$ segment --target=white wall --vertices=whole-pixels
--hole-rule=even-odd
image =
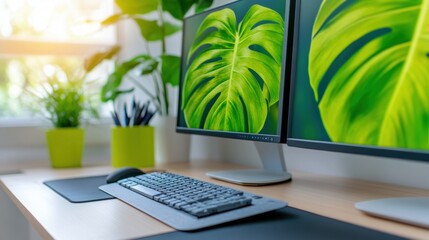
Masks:
[[[385,158],[352,154],[339,153],[298,148],[285,146],[283,147],[288,170],[301,171],[335,176],[339,176],[376,181],[400,185],[414,187],[429,189],[429,163],[415,161]],[[217,151],[213,156],[214,159],[221,157],[226,161],[254,166],[262,166],[258,154],[252,142],[230,139],[218,139],[217,141],[211,140],[210,144],[215,145]],[[202,153],[197,153],[202,146],[197,145],[202,142],[201,140],[193,144],[193,155],[202,155]],[[210,155],[205,157],[210,160]]]

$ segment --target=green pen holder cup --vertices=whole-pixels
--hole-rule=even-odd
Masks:
[[[155,146],[154,142],[155,138],[155,132],[153,127],[149,126],[137,126],[135,127],[116,127],[112,128],[111,154],[112,160],[111,162],[113,167],[134,167],[139,168],[154,167],[155,163]]]
[[[78,128],[57,128],[46,131],[46,136],[51,163],[52,168],[68,168],[81,167],[82,163],[83,152],[84,146],[84,129]]]

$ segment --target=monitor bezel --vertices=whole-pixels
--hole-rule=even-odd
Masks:
[[[282,143],[286,143],[287,139],[289,104],[290,83],[289,74],[291,67],[292,52],[293,50],[292,45],[294,20],[295,18],[293,9],[295,9],[293,0],[285,0],[285,11],[284,16],[290,16],[287,18],[285,17],[285,24],[288,20],[288,27],[285,32],[283,47],[283,58],[282,56],[283,67],[281,75],[281,80],[279,105],[278,128],[280,128],[277,135],[261,134],[238,132],[217,131],[202,129],[190,128],[179,126],[179,119],[181,115],[181,106],[182,102],[181,95],[181,91],[180,87],[182,86],[184,79],[182,78],[183,74],[183,69],[182,65],[185,58],[184,48],[181,49],[181,60],[180,75],[178,103],[176,128],[176,132],[183,133],[209,136],[245,140],[263,142]],[[183,21],[183,33],[186,32],[186,21],[191,18],[200,14],[205,14],[216,11],[243,0],[237,1],[213,8],[200,13],[185,17]],[[185,37],[184,33],[182,36],[182,44],[184,43]]]
[[[288,112],[289,119],[288,123],[287,146],[326,151],[347,153],[390,158],[406,160],[411,160],[429,162],[429,151],[418,150],[418,149],[413,150],[367,145],[362,145],[332,142],[293,138],[292,133],[292,118],[294,109],[295,89],[295,84],[297,81],[297,75],[296,71],[298,64],[299,34],[301,6],[301,0],[291,0],[295,2],[293,11],[295,17],[294,21],[293,34],[292,58],[291,60],[289,104],[289,114]]]

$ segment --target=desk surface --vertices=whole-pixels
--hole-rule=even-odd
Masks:
[[[40,169],[24,170],[22,174],[6,175],[1,177],[0,185],[24,215],[44,239],[126,239],[152,235],[174,231],[173,229],[116,199],[96,202],[74,204],[67,201],[47,187],[42,182],[47,180],[104,174],[110,173],[113,169],[109,167],[84,167],[86,168],[57,170],[49,169]],[[312,174],[292,172],[293,182],[261,187],[247,187],[230,184],[208,178],[205,174],[208,171],[236,168],[240,166],[221,163],[179,163],[160,166],[157,168],[180,174],[262,195],[284,200],[288,202],[290,206],[324,216],[402,236],[415,239],[429,239],[429,230],[376,218],[365,215],[354,208],[354,203],[360,201],[379,198],[411,196],[429,196],[429,190],[408,188],[372,182]]]

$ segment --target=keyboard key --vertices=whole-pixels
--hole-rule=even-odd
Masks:
[[[132,186],[130,189],[139,193],[149,198],[153,199],[154,196],[158,195],[162,194],[161,193],[157,191],[141,185],[134,185],[136,186]]]
[[[202,217],[207,216],[211,214],[217,212],[212,208],[195,208],[197,209],[193,210],[190,212],[189,213],[198,217]]]
[[[175,203],[174,208],[179,209],[180,209],[184,206],[188,205],[188,203],[186,202],[181,202],[176,204]]]

